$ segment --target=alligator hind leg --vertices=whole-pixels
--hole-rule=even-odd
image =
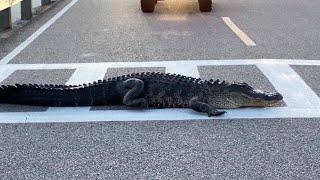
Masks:
[[[132,78],[125,81],[124,82],[124,87],[130,89],[125,95],[123,99],[123,104],[134,107],[140,107],[144,108],[148,106],[147,101],[145,98],[139,98],[139,96],[143,93],[144,89],[144,83],[142,80],[134,78]]]
[[[216,116],[221,115],[225,113],[225,111],[220,111],[206,103],[203,102],[198,99],[198,97],[193,97],[189,102],[189,104],[190,108],[198,112],[200,112],[207,113],[209,117],[212,116]]]

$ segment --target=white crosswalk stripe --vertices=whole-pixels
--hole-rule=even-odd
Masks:
[[[270,82],[274,85],[275,89],[284,95],[284,100],[287,105],[286,107],[274,107],[258,109],[252,108],[229,110],[227,114],[217,118],[221,119],[248,118],[284,118],[307,117],[320,117],[320,113],[318,110],[320,107],[320,99],[293,69],[289,65],[307,65],[320,66],[320,62],[312,60],[198,60],[196,61],[171,61],[135,62],[97,63],[61,64],[12,64],[0,65],[0,80],[4,80],[12,73],[17,70],[54,69],[75,69],[74,73],[67,82],[67,84],[78,84],[91,82],[103,78],[108,68],[114,68],[119,67],[123,68],[146,67],[165,67],[167,72],[199,77],[198,66],[227,65],[256,65]],[[96,121],[128,121],[161,120],[180,120],[203,119],[209,119],[205,116],[187,109],[171,109],[133,110],[93,110],[89,111],[90,107],[73,107],[71,108],[50,108],[45,112],[4,112],[0,113],[0,123],[38,122],[63,122]]]
[[[103,68],[92,67],[94,68],[88,67],[85,68],[83,67],[79,68],[78,67],[66,84],[68,85],[81,84],[86,83],[90,83],[99,79],[103,79],[106,72],[107,68],[103,69]],[[51,111],[56,112],[65,111],[69,111],[73,108],[71,107],[51,107],[49,108],[48,108],[47,112]],[[91,110],[90,109],[90,107],[79,107],[78,110],[87,111]]]

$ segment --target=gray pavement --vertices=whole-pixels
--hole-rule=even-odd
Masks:
[[[173,122],[136,122],[82,123],[56,124],[37,124],[1,125],[0,154],[1,159],[0,170],[1,178],[8,179],[15,177],[19,179],[319,179],[320,170],[319,163],[320,136],[319,132],[320,126],[319,119],[265,119],[261,120],[228,120]]]
[[[85,123],[44,123],[22,124],[0,124],[0,179],[320,179],[320,131],[320,118],[290,118],[286,119],[243,119],[184,121],[97,122]],[[143,68],[143,61],[189,60],[210,59],[242,59],[259,58],[320,59],[319,13],[320,3],[316,1],[271,1],[253,0],[236,1],[216,0],[212,13],[200,13],[196,1],[169,1],[159,2],[153,14],[141,14],[139,0],[129,0],[93,1],[79,0],[75,5],[9,63],[11,64],[32,63],[44,64],[53,63],[71,63],[133,61],[141,61],[141,68],[108,68],[104,78],[133,72],[150,71],[165,72],[165,67]],[[268,90],[275,90],[270,81],[256,66],[198,66],[199,76],[205,79],[215,78],[231,81],[245,81],[257,88]],[[16,70],[0,84],[28,83],[65,84],[69,79],[75,70],[49,70],[38,69],[34,70]],[[52,9],[36,18],[19,31],[0,36],[0,59],[6,55],[71,1],[66,0],[60,2]],[[320,91],[319,78],[320,80],[319,66],[290,66],[319,97]],[[228,17],[256,43],[256,47],[247,47],[224,23],[220,17]],[[18,112],[47,111],[47,107],[39,107],[0,105],[0,112]],[[124,107],[95,107],[90,110],[126,109]],[[287,106],[284,102],[280,106]]]
[[[209,13],[199,13],[196,2],[178,0],[178,4],[171,1],[158,2],[155,14],[142,14],[139,8],[139,1],[126,0],[118,1],[85,1],[81,0],[52,26],[10,63],[47,63],[76,62],[125,61],[138,61],[196,59],[280,58],[299,59],[320,59],[318,51],[320,47],[319,31],[320,23],[318,16],[319,3],[311,1],[302,2],[297,0],[280,2],[272,1],[253,1],[249,0],[238,2],[219,0],[215,1],[213,12]],[[258,46],[249,48],[245,46],[221,20],[221,16],[228,16],[245,32],[255,41]]]
[[[320,75],[319,77],[320,72],[320,68],[316,66],[291,66],[295,71],[299,73],[299,74],[304,80],[313,90],[319,97],[320,95]]]
[[[8,32],[4,33],[0,33],[0,58],[2,58],[9,53],[16,47],[29,37],[45,23],[64,7],[66,5],[71,2],[69,1],[71,0],[64,0],[60,1],[57,1],[57,2],[54,7],[55,8],[50,9],[43,14],[40,14],[36,16],[28,23],[21,29],[19,28],[15,30]]]

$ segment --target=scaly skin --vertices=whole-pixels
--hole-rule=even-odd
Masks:
[[[40,106],[85,106],[108,105],[119,105],[124,104],[128,106],[140,107],[175,108],[190,108],[199,112],[204,112],[211,116],[225,113],[216,109],[247,107],[259,107],[270,106],[275,104],[282,100],[282,96],[278,93],[274,93],[258,91],[244,83],[235,83],[231,84],[224,82],[210,80],[208,81],[174,74],[152,73],[148,72],[146,73],[139,73],[121,76],[102,81],[94,82],[93,84],[73,85],[69,86],[65,85],[43,85],[29,84],[0,86],[0,103],[17,104]]]

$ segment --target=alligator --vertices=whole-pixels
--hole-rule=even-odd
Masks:
[[[147,72],[124,75],[103,80],[96,81],[92,83],[79,85],[56,85],[48,84],[44,85],[32,84],[26,84],[4,85],[0,86],[0,103],[9,104],[15,104],[39,106],[87,106],[110,105],[126,105],[130,107],[141,108],[190,108],[198,112],[206,113],[210,116],[222,115],[226,112],[220,109],[226,109],[246,107],[265,107],[275,105],[281,101],[283,97],[280,93],[256,90],[246,83],[229,83],[225,81],[215,80],[205,80],[176,74]]]

